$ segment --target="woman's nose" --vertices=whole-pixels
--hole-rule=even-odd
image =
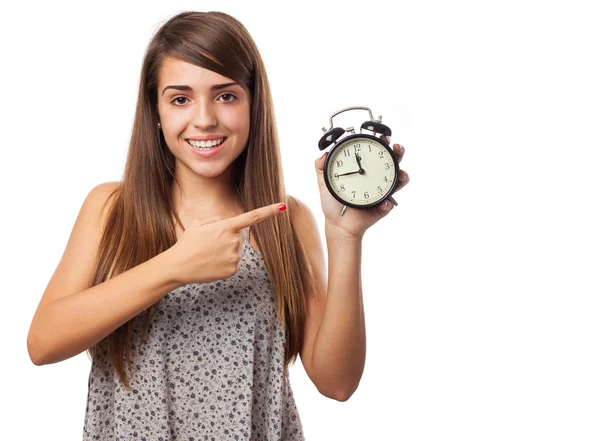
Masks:
[[[204,128],[215,127],[217,124],[216,112],[211,102],[201,101],[198,106],[194,119],[194,123],[197,127]]]

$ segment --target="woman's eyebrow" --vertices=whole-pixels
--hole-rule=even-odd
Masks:
[[[174,89],[182,91],[187,91],[189,92],[193,90],[190,86],[186,85],[169,85],[164,88],[160,96],[164,95],[165,91],[168,89]],[[234,85],[240,85],[236,82],[231,82],[229,83],[219,84],[211,86],[210,91],[220,90],[221,89]]]

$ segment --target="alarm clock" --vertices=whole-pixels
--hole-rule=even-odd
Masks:
[[[325,184],[334,198],[344,205],[340,215],[343,216],[348,207],[362,209],[376,206],[386,199],[397,205],[392,196],[398,184],[399,178],[399,164],[394,151],[375,134],[391,137],[391,128],[381,123],[382,116],[375,120],[369,107],[354,107],[342,108],[330,116],[330,129],[322,128],[324,134],[319,141],[318,146],[321,151],[333,144],[334,145],[327,155],[323,170]],[[370,120],[363,123],[360,128],[360,133],[356,134],[353,126],[346,129],[339,127],[333,127],[333,117],[348,110],[368,110]],[[365,129],[373,134],[362,133]]]

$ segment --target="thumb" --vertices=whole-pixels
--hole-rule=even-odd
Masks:
[[[321,172],[322,174],[328,152],[325,152],[321,157],[315,160],[315,168],[317,172]]]

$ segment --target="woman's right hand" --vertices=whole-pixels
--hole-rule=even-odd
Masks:
[[[192,283],[206,283],[231,277],[238,272],[243,250],[244,236],[247,232],[249,227],[281,212],[279,207],[285,204],[276,203],[250,211],[228,219],[224,219],[220,216],[213,216],[205,219],[192,221],[173,246],[167,251],[171,257],[174,279],[182,285]]]

